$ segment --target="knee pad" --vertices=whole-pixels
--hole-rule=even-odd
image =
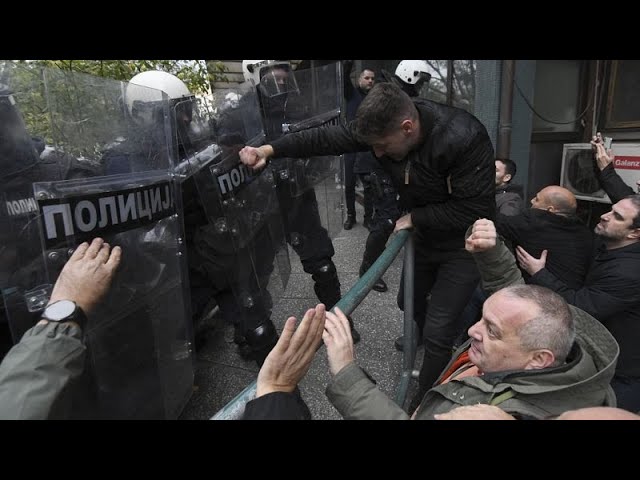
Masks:
[[[337,274],[337,270],[334,263],[330,259],[328,262],[321,264],[311,272],[313,280],[318,283],[327,283],[335,281]]]
[[[254,359],[260,368],[262,366],[266,358],[278,341],[278,335],[274,325],[270,319],[268,319],[257,327],[246,332],[245,333],[245,339],[250,351],[249,355]]]
[[[277,342],[278,338],[278,334],[272,321],[268,319],[253,329],[246,331],[245,336],[246,341],[252,349],[252,350],[257,351],[267,348],[270,350]]]

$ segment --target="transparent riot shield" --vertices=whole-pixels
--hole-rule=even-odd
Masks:
[[[37,321],[60,271],[76,246],[99,236],[113,246],[122,246],[122,261],[107,297],[89,316],[84,334],[89,356],[84,377],[74,405],[74,414],[81,418],[177,418],[192,393],[193,377],[192,332],[185,292],[188,287],[184,266],[182,209],[173,178],[174,163],[176,158],[170,104],[162,92],[111,80],[54,69],[41,69],[12,64],[10,86],[27,130],[40,129],[47,145],[34,164],[22,171],[25,189],[32,192],[21,207],[20,199],[6,200],[14,193],[3,179],[3,204],[18,205],[27,218],[19,222],[16,214],[9,221],[13,248],[10,255],[19,275],[7,273],[3,262],[2,288],[8,320],[17,341],[25,330]],[[130,107],[132,103],[140,114],[135,118]]]
[[[268,167],[259,172],[253,172],[241,163],[238,152],[245,144],[257,146],[265,142],[255,90],[247,83],[234,88],[215,91],[211,98],[210,108],[204,113],[200,110],[198,117],[210,117],[205,123],[214,127],[215,146],[208,145],[188,157],[189,173],[192,177],[211,226],[209,234],[216,237],[221,255],[238,255],[235,263],[227,274],[234,285],[253,285],[237,289],[252,292],[270,290],[272,296],[279,298],[287,283],[291,270],[284,232],[284,228],[275,187],[273,171]],[[253,277],[249,281],[248,272],[253,272]],[[238,296],[247,296],[246,292]],[[248,262],[243,268],[239,266]]]
[[[329,176],[316,184],[314,189],[318,204],[319,213],[322,225],[326,228],[330,238],[333,238],[342,231],[345,218],[345,208],[343,183],[341,179],[337,180],[335,176]],[[343,156],[338,157],[334,157],[334,161],[338,162],[339,167],[339,171],[343,171]]]
[[[344,98],[341,62],[296,71],[295,76],[298,87],[298,95],[290,94],[286,106],[286,117],[287,123],[283,124],[283,133],[296,132],[325,125],[335,125],[340,124]],[[334,179],[341,171],[341,157],[335,156],[322,156],[303,159],[289,159],[289,180],[292,190],[292,195],[299,196],[307,189],[312,188],[329,178]]]

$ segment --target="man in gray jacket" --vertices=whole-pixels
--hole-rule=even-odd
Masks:
[[[484,305],[482,319],[469,329],[470,339],[459,349],[434,385],[425,395],[412,418],[428,419],[459,406],[481,403],[496,405],[517,418],[546,418],[573,409],[594,406],[615,406],[615,399],[610,385],[619,352],[615,339],[598,321],[580,309],[568,305],[561,297],[547,289],[524,284],[513,256],[497,237],[493,222],[483,219],[476,221],[465,247],[473,254],[479,266],[484,287],[495,293]],[[326,391],[331,402],[346,419],[408,419],[407,413],[379,390],[365,372],[356,365],[344,318],[328,313],[323,338],[328,351],[330,369],[334,377]]]
[[[69,417],[72,406],[73,386],[84,371],[86,352],[82,331],[86,318],[106,294],[121,260],[121,247],[112,248],[100,238],[95,238],[90,245],[86,242],[79,245],[62,270],[54,286],[48,306],[42,319],[24,334],[20,342],[9,351],[0,365],[0,419],[65,419]]]

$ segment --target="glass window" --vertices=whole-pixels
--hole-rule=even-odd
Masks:
[[[606,123],[606,128],[636,128],[640,127],[640,60],[614,60],[612,64],[608,95]]]
[[[578,108],[579,96],[580,67],[582,63],[578,60],[540,60],[536,61],[535,91],[533,125],[533,132],[577,132],[578,124],[576,117],[581,113]]]

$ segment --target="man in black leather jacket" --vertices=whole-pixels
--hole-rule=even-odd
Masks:
[[[471,256],[464,248],[464,237],[467,227],[479,218],[493,219],[495,215],[495,176],[494,149],[485,127],[472,115],[461,109],[418,98],[412,99],[397,86],[389,83],[382,83],[373,87],[360,106],[354,121],[346,125],[317,128],[285,136],[259,148],[246,147],[240,152],[241,160],[252,168],[262,168],[270,157],[304,157],[372,150],[385,170],[389,173],[400,196],[401,206],[411,212],[396,221],[395,231],[414,227],[416,245],[414,313],[420,332],[424,337],[425,355],[420,374],[419,399],[434,382],[450,357],[452,344],[457,334],[456,321],[479,280],[477,268]],[[402,284],[398,296],[399,306],[404,309]],[[431,300],[427,308],[426,295],[431,291]]]

